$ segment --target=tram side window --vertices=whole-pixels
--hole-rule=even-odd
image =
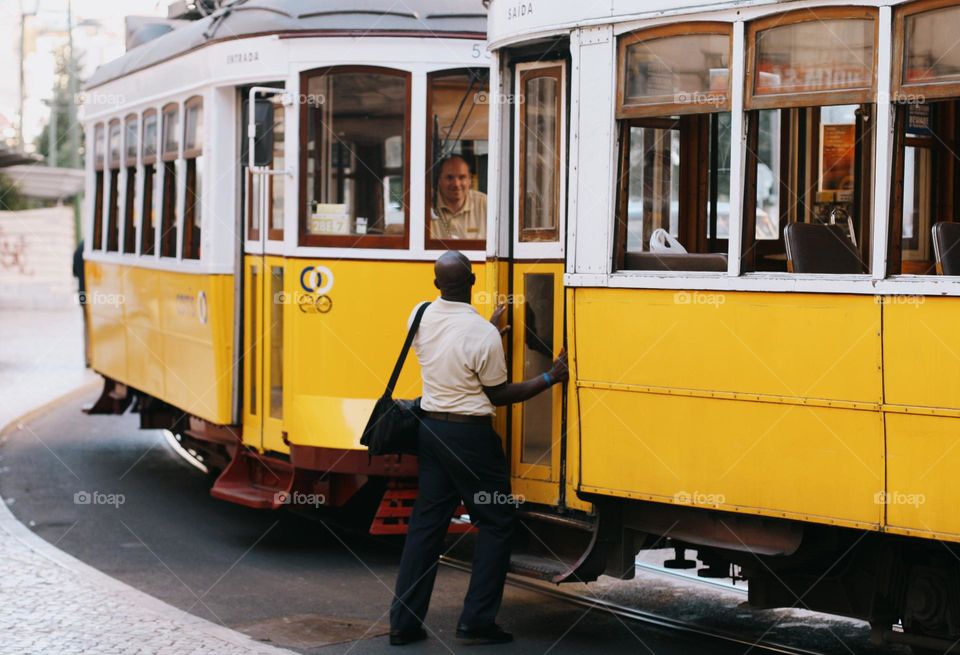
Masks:
[[[92,219],[93,223],[93,228],[91,249],[100,251],[103,247],[102,239],[103,233],[104,179],[105,130],[103,125],[99,124],[95,128],[94,145],[93,150],[95,174],[94,206]]]
[[[141,207],[140,250],[141,255],[155,255],[156,227],[158,212],[159,195],[156,190],[156,185],[159,178],[157,166],[157,150],[158,128],[157,115],[155,110],[148,110],[143,117],[142,159],[144,168],[144,175],[142,201]]]
[[[164,108],[163,113],[161,158],[162,162],[162,203],[160,243],[160,257],[177,257],[177,222],[179,209],[177,193],[179,168],[179,106],[174,104]]]
[[[523,69],[519,74],[520,99],[519,152],[520,169],[519,190],[519,242],[555,242],[559,240],[561,209],[560,201],[561,151],[561,129],[563,89],[563,66],[550,64]]]
[[[748,26],[747,142],[744,205],[742,267],[745,272],[761,271],[828,274],[862,274],[869,271],[871,210],[874,152],[873,126],[875,81],[874,61],[876,10],[860,9],[801,10],[758,20]]]
[[[895,103],[894,134],[894,157],[888,266],[887,274],[942,275],[960,275],[960,121],[960,49],[956,48],[955,27],[960,19],[960,6],[938,7],[937,3],[920,2],[903,5],[897,9],[895,40],[900,41],[894,51],[903,53],[903,59],[895,64],[893,99]]]
[[[109,195],[107,207],[107,238],[106,251],[116,253],[119,249],[119,232],[120,202],[119,190],[121,150],[121,125],[118,119],[109,123],[108,134],[109,184]]]
[[[203,107],[201,98],[197,97],[189,100],[185,103],[185,113],[184,157],[186,168],[185,199],[185,208],[183,230],[182,259],[200,259],[201,251],[201,202],[204,162],[202,151],[203,127]]]
[[[301,88],[306,90],[302,119],[305,123],[306,140],[301,163],[304,204],[300,209],[301,245],[402,248],[407,246],[409,199],[409,122],[410,74],[396,70],[359,66],[330,68],[304,73]]]
[[[124,129],[124,150],[126,190],[125,189],[124,209],[123,252],[129,254],[136,252],[136,227],[135,205],[137,178],[138,137],[138,123],[136,115],[127,117]]]
[[[284,176],[272,174],[254,174],[244,168],[244,187],[246,195],[247,238],[251,240],[260,240],[260,225],[264,222],[268,225],[267,239],[278,241],[283,240],[284,232],[285,193]],[[258,141],[258,145],[271,144],[272,151],[263,155],[271,157],[269,161],[259,161],[273,171],[282,171],[286,169],[285,154],[285,118],[284,95],[276,94],[256,99],[256,109],[257,135],[263,135],[269,129],[269,137],[264,141]],[[245,139],[242,144],[243,162],[248,162],[247,143]],[[261,206],[261,194],[266,194],[265,209]],[[244,113],[250,110],[244,103]],[[260,215],[266,211],[266,220]]]
[[[427,248],[481,249],[485,248],[489,101],[489,86],[486,72],[478,70],[455,70],[430,73],[427,79],[427,130],[429,149],[427,165]]]
[[[617,111],[620,132],[619,195],[616,220],[614,264],[616,270],[640,270],[726,272],[730,206],[730,75],[731,33],[729,24],[700,23],[656,28],[622,36],[619,42]]]

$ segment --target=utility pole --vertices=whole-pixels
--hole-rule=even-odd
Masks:
[[[26,16],[23,6],[23,0],[20,0],[20,28],[19,51],[19,85],[18,106],[17,129],[17,146],[19,150],[24,151],[23,132],[24,106],[25,84],[25,71],[24,67],[25,49],[25,30]]]
[[[77,69],[77,63],[75,57],[73,34],[72,0],[67,0],[68,60],[68,127],[69,159],[66,165],[72,168],[80,168],[79,151],[79,129],[76,106],[78,93],[78,77],[80,73]]]

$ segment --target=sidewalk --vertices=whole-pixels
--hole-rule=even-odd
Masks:
[[[289,651],[262,644],[242,634],[183,612],[108,576],[55,548],[19,522],[0,498],[0,635],[0,654],[4,654],[90,653],[99,655],[156,654],[290,655]],[[73,305],[61,311],[0,311],[0,440],[31,438],[28,427],[10,422],[77,388],[96,384],[97,377],[83,369],[82,332],[79,309]]]

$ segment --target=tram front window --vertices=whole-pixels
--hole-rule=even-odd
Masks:
[[[428,248],[481,249],[485,248],[489,104],[486,72],[477,70],[454,70],[430,73],[427,78],[428,92],[427,101],[428,115],[427,130],[429,147],[428,172],[426,177],[428,190],[426,231]]]
[[[303,182],[305,186],[301,241],[303,245],[390,247],[404,247],[407,235],[409,136],[409,74],[398,71],[365,67],[342,67],[304,73],[304,112],[307,138],[302,156]]]
[[[729,229],[730,142],[729,83],[730,36],[729,25],[703,24],[696,27],[677,25],[625,35],[619,41],[617,114],[620,121],[620,183],[616,230],[615,269],[629,270],[726,272]],[[702,28],[703,34],[687,33]]]

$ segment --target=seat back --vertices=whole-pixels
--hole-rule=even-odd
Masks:
[[[941,275],[960,275],[960,223],[948,222],[936,222],[932,229],[933,241],[937,271]]]
[[[680,254],[657,252],[629,252],[625,254],[624,267],[627,270],[666,271],[699,272],[726,272],[728,268],[726,254],[716,254],[684,253]]]
[[[858,252],[840,226],[804,223],[789,223],[784,230],[784,235],[789,271],[796,273],[827,274],[861,274],[865,271]]]

